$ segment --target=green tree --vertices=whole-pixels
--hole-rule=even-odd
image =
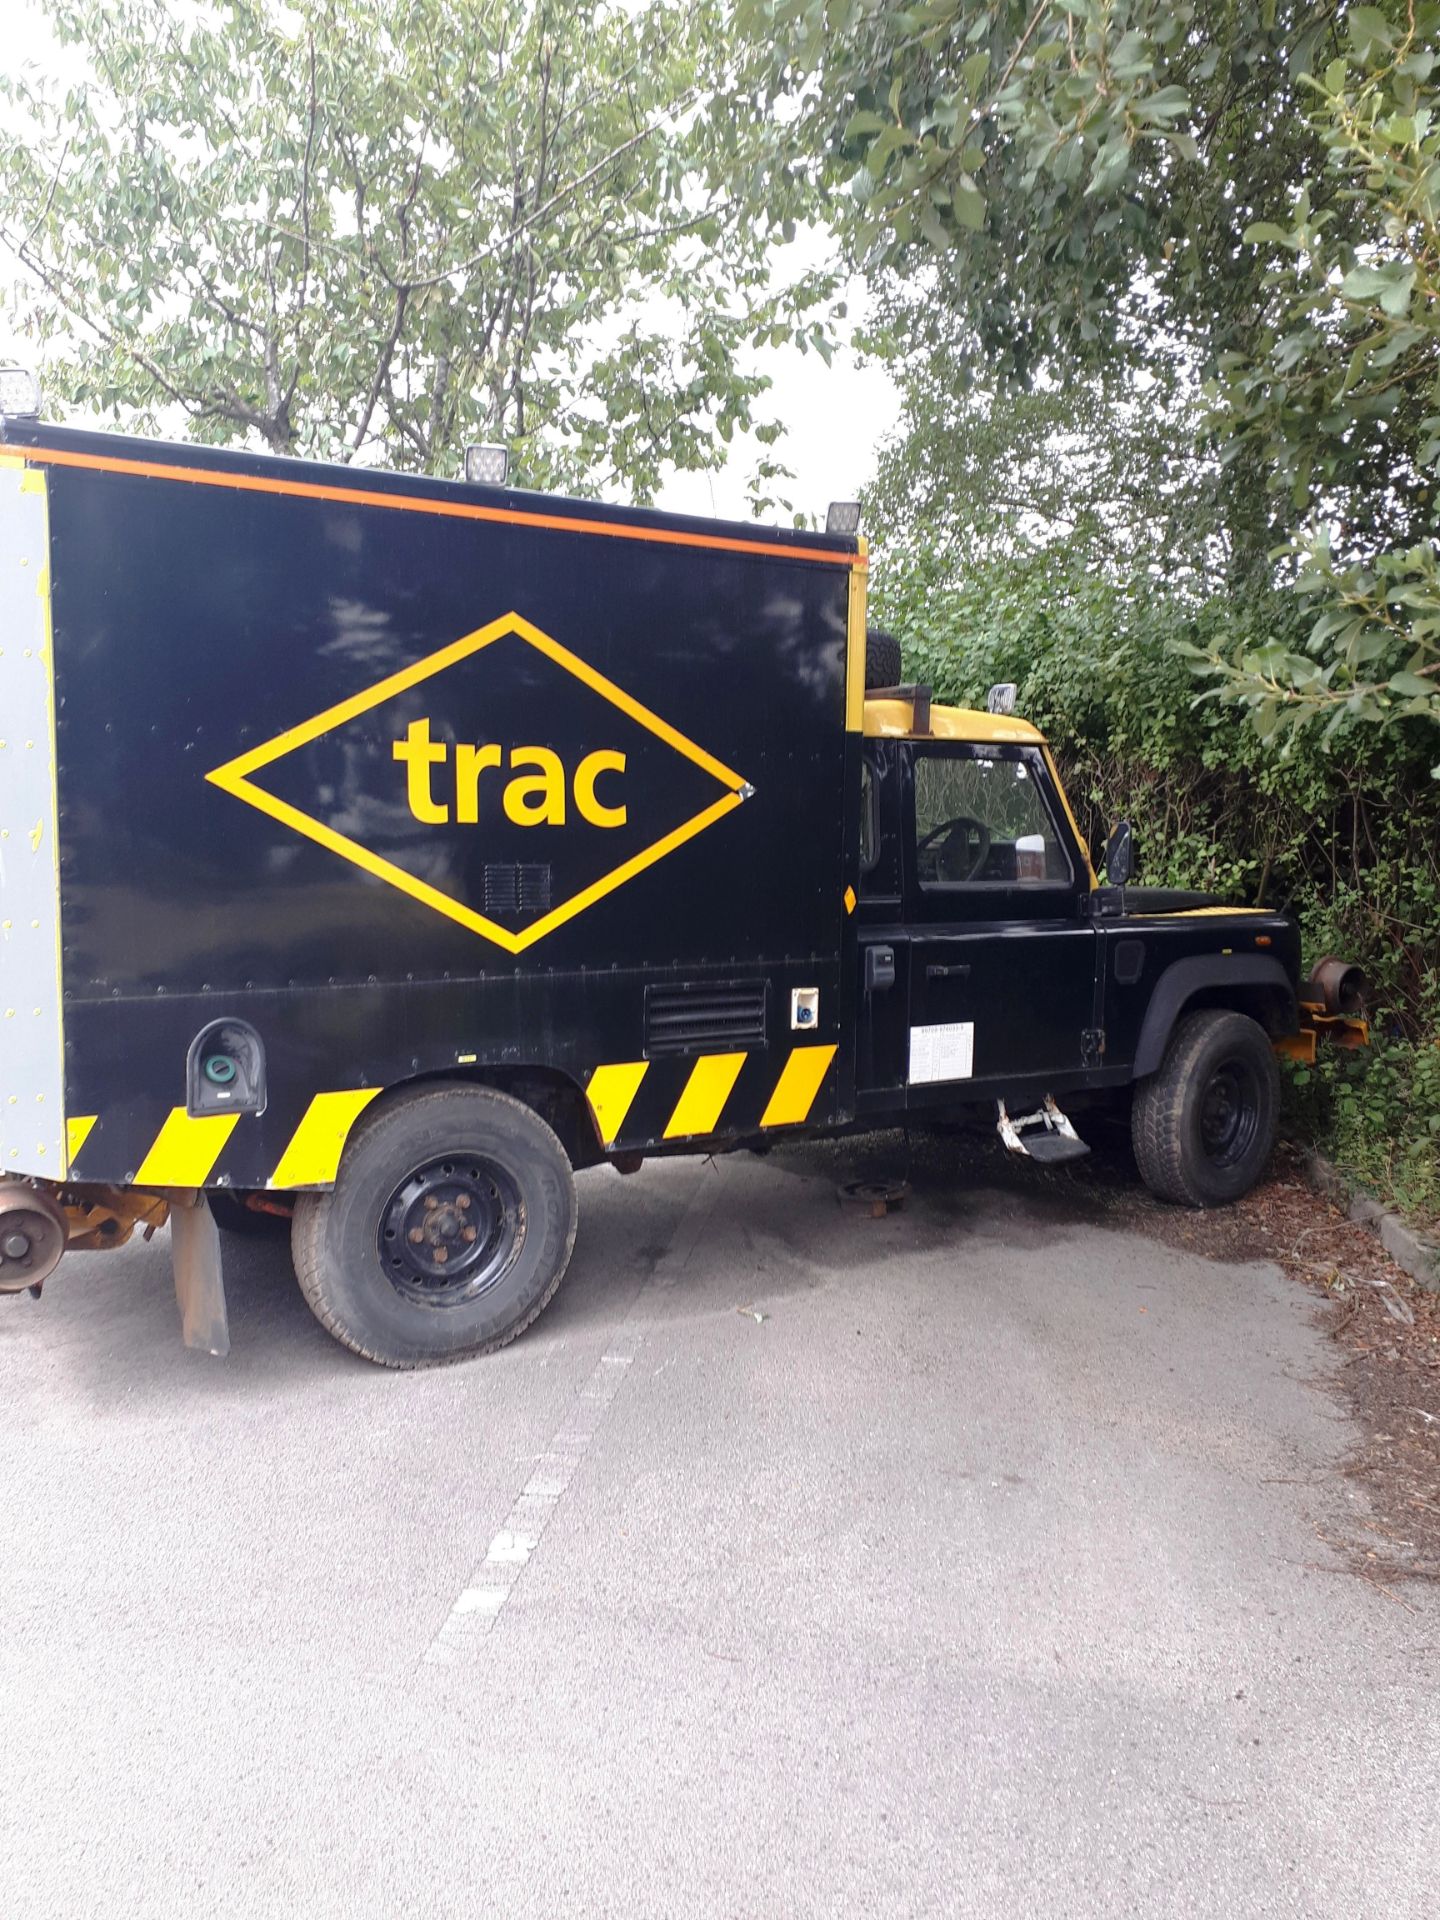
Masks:
[[[1437,467],[1440,463],[1440,55],[1440,7],[1366,8],[1348,9],[1346,52],[1311,77],[1309,122],[1324,144],[1325,172],[1298,183],[1292,214],[1284,223],[1259,222],[1245,236],[1267,261],[1265,322],[1245,349],[1222,356],[1213,390],[1217,424],[1232,448],[1256,448],[1275,492],[1287,494],[1302,521],[1293,544],[1296,587],[1317,615],[1303,646],[1290,649],[1274,638],[1262,647],[1207,656],[1222,685],[1268,731],[1322,720],[1327,734],[1352,721],[1440,720],[1440,562]]]
[[[1259,0],[933,0],[909,7],[872,0],[744,0],[758,69],[820,160],[819,175],[854,255],[897,277],[890,332],[905,353],[947,326],[954,387],[1070,389],[1100,376],[1110,394],[1142,376],[1153,380],[1177,349],[1189,371],[1215,381],[1209,457],[1198,435],[1182,449],[1208,486],[1232,584],[1268,587],[1280,564],[1317,616],[1304,646],[1282,638],[1202,663],[1268,727],[1323,716],[1331,729],[1363,719],[1425,723],[1438,717],[1434,462],[1440,452],[1435,366],[1436,57],[1440,10],[1431,0]]]
[[[82,55],[86,78],[66,87],[31,71],[0,80],[0,241],[20,269],[10,297],[20,324],[39,342],[51,398],[142,429],[182,422],[194,437],[332,459],[378,459],[419,471],[454,472],[467,440],[511,442],[528,482],[590,490],[614,480],[646,499],[665,466],[716,467],[734,433],[752,425],[766,378],[736,371],[736,349],[756,336],[812,336],[824,276],[772,289],[770,247],[797,197],[775,187],[761,213],[738,197],[720,123],[695,113],[728,70],[725,9],[713,0],[583,6],[567,0],[206,0],[180,13],[166,0],[44,0],[57,39]]]
[[[946,323],[946,309],[912,301],[904,290],[891,294],[881,325],[903,401],[900,431],[881,450],[865,505],[880,574],[923,555],[932,574],[958,587],[969,572],[1001,561],[1018,562],[1062,546],[1112,581],[1151,574],[1183,591],[1200,594],[1222,585],[1230,562],[1218,513],[1219,465],[1200,448],[1201,399],[1198,383],[1177,354],[1167,362],[1157,350],[1150,367],[1063,381],[1043,378],[1024,388],[973,379]]]
[[[1207,353],[1222,350],[1257,307],[1262,268],[1243,244],[1246,224],[1289,205],[1290,185],[1319,150],[1300,111],[1301,75],[1334,54],[1344,0],[1000,0],[932,0],[907,7],[866,0],[741,0],[772,95],[790,103],[801,149],[816,152],[856,256],[913,273],[925,247],[943,266],[942,297],[959,314],[974,364],[988,376],[1029,377],[1040,363],[1105,364],[1144,349],[1144,331],[1129,324],[1137,299]]]

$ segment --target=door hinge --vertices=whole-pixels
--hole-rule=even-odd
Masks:
[[[1082,1066],[1093,1067],[1101,1064],[1105,1050],[1106,1038],[1104,1029],[1096,1027],[1083,1030],[1081,1037],[1081,1056]]]

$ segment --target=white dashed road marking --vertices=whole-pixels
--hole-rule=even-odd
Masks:
[[[720,1165],[707,1161],[671,1242],[630,1307],[609,1346],[578,1393],[565,1420],[549,1442],[505,1520],[422,1658],[425,1665],[454,1665],[476,1655],[532,1556],[652,1327],[656,1301],[684,1271],[727,1182]]]

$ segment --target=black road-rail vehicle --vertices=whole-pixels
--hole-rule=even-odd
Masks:
[[[864,542],[857,536],[760,529],[557,498],[58,429],[8,416],[0,440],[0,1291],[36,1290],[66,1248],[110,1247],[169,1218],[186,1339],[218,1353],[228,1347],[217,1225],[245,1231],[287,1219],[305,1298],[331,1333],[371,1360],[408,1367],[498,1346],[529,1325],[558,1287],[577,1231],[573,1169],[865,1126],[924,1123],[988,1104],[1010,1147],[1049,1159],[1084,1150],[1056,1100],[1130,1088],[1141,1174],[1166,1199],[1209,1206],[1244,1194],[1265,1167],[1277,1122],[1274,1047],[1307,1048],[1336,999],[1302,989],[1297,931],[1286,917],[1130,887],[1123,827],[1099,885],[1041,734],[1011,713],[942,709],[920,688],[868,688]],[[898,654],[879,637],[869,679],[898,681]]]

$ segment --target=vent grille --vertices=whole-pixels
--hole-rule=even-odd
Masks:
[[[691,983],[647,987],[645,1007],[645,1049],[647,1056],[704,1051],[734,1051],[765,1044],[768,982]]]
[[[486,914],[526,915],[548,910],[552,899],[552,868],[548,864],[487,864],[484,869],[484,900]]]

